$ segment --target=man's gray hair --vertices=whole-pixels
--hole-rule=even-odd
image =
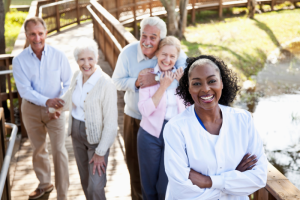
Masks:
[[[74,53],[75,60],[78,61],[78,57],[81,52],[85,50],[89,50],[93,52],[95,56],[96,59],[98,59],[98,46],[96,42],[92,39],[88,38],[81,38],[75,43],[77,43],[73,53]]]
[[[142,33],[146,25],[155,26],[160,30],[160,39],[164,39],[166,37],[167,33],[166,23],[161,19],[158,17],[147,17],[143,19],[140,24],[141,30],[140,28],[140,32],[142,36]]]
[[[34,17],[27,19],[24,23],[25,34],[27,31],[27,27],[29,22],[31,22],[35,24],[36,25],[39,23],[41,23],[45,30],[46,31],[47,31],[47,27],[45,21],[41,18],[37,17]]]

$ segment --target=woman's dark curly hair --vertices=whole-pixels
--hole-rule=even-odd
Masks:
[[[219,68],[223,84],[222,94],[219,100],[219,104],[221,104],[227,106],[234,100],[240,88],[240,86],[238,86],[238,79],[235,73],[230,69],[228,69],[227,65],[220,59],[211,55],[200,55],[202,56],[195,57],[191,57],[186,59],[187,66],[182,77],[179,82],[179,86],[177,87],[176,92],[184,101],[185,106],[188,106],[194,104],[194,99],[193,101],[192,97],[189,92],[189,71],[193,63],[198,60],[203,59],[208,59],[211,61]]]

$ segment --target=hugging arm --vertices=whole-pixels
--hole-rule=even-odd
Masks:
[[[117,90],[126,91],[130,91],[134,92],[138,91],[138,89],[135,85],[137,78],[130,77],[129,72],[129,66],[130,64],[127,57],[126,57],[125,53],[121,52],[117,61],[115,69],[113,74],[112,79],[115,85]]]

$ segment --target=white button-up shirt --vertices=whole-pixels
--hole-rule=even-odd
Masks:
[[[175,83],[177,86],[174,87],[172,86],[167,88],[166,93],[166,107],[165,120],[169,120],[173,117],[178,114],[178,109],[176,97],[176,87],[178,86],[178,81],[176,79],[172,82],[173,86]],[[162,72],[161,71],[158,64],[157,64],[154,69],[154,73],[159,75],[160,78]],[[176,72],[176,70],[177,69],[173,68],[172,73]]]
[[[171,119],[166,125],[164,130],[165,150],[165,168],[169,181],[167,189],[166,200],[184,199],[188,200],[244,200],[249,199],[247,195],[251,194],[260,188],[265,187],[267,178],[267,161],[263,147],[263,143],[259,135],[254,126],[253,120],[250,113],[246,111],[225,106],[219,105],[222,112],[223,121],[219,136],[213,136],[202,127],[196,117],[193,106],[189,107],[182,113]],[[189,178],[190,168],[204,175],[211,177],[212,183],[212,188],[200,188],[192,183]],[[258,161],[253,169],[243,172],[235,170],[246,153],[253,154],[257,156]]]
[[[72,71],[69,64],[67,57],[60,51],[46,44],[42,53],[41,61],[39,60],[33,51],[30,46],[22,51],[18,56],[14,57],[13,62],[13,75],[15,79],[16,84],[21,97],[37,105],[46,107],[46,101],[50,98],[54,98],[58,97],[62,95],[67,91],[71,81],[72,75]]]
[[[73,105],[72,112],[72,116],[76,119],[81,121],[85,121],[84,109],[84,105],[86,97],[96,84],[99,79],[100,79],[101,75],[101,70],[98,69],[98,66],[96,66],[97,68],[96,70],[84,84],[82,84],[83,82],[83,77],[82,72],[79,72],[78,76],[76,78],[77,83],[72,96],[72,100],[74,107]]]

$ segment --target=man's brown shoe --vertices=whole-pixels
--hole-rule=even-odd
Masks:
[[[47,187],[42,189],[38,188],[29,195],[29,199],[37,199],[44,195],[44,194],[52,191],[54,187],[52,183],[51,185],[50,185]]]

